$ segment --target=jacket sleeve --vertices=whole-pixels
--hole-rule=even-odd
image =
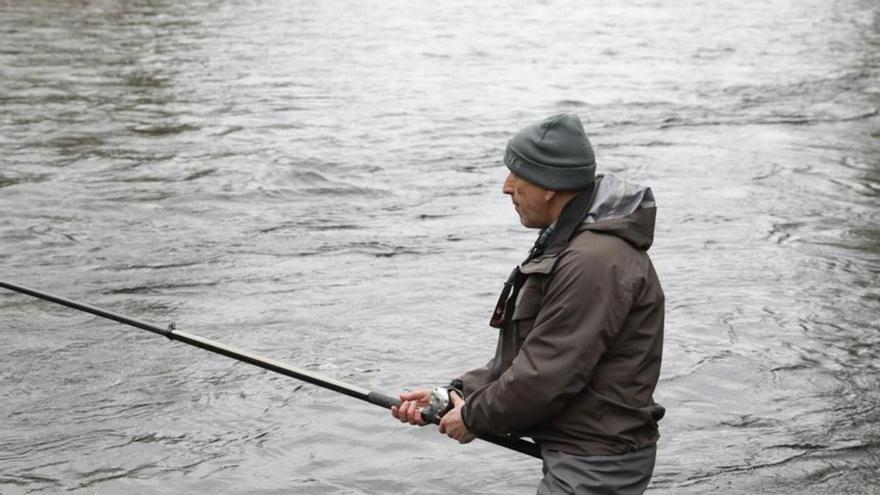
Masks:
[[[493,358],[484,366],[467,372],[457,378],[457,379],[462,381],[464,397],[467,397],[477,390],[483,387],[491,381],[491,374],[494,366],[495,358]]]
[[[476,433],[510,433],[525,430],[546,420],[560,412],[571,399],[589,383],[592,370],[620,331],[631,304],[631,289],[622,286],[621,268],[599,255],[581,251],[564,251],[547,280],[541,306],[531,330],[511,365],[498,379],[483,386],[468,396],[463,411],[463,420],[470,430]]]

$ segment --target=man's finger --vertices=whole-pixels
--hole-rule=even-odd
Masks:
[[[414,420],[414,415],[413,417],[415,403],[410,401],[406,401],[408,402],[405,402],[406,406],[405,413],[405,420],[411,424],[412,424]]]
[[[407,422],[412,423],[412,411],[414,403],[410,401],[404,401],[401,405],[400,420],[403,422]]]
[[[416,391],[405,392],[399,395],[402,401],[417,401],[423,399],[425,395],[425,390],[414,390]]]
[[[404,402],[401,407],[400,416],[400,420],[403,422],[409,422],[409,414],[410,414],[409,410],[411,402]]]
[[[415,425],[420,425],[422,424],[420,412],[418,403],[414,402],[407,402],[408,406],[407,413],[407,419],[410,424]]]

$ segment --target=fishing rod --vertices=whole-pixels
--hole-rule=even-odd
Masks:
[[[377,392],[350,385],[331,378],[290,366],[284,363],[191,334],[177,330],[173,322],[166,328],[89,305],[16,284],[0,280],[0,287],[38,298],[144,330],[218,354],[349,396],[387,409],[402,404],[399,399]],[[476,438],[537,458],[542,458],[539,446],[533,442],[510,436],[479,434]],[[431,397],[432,405],[421,410],[422,416],[426,423],[439,424],[440,418],[445,408],[449,397],[438,397],[436,388]]]

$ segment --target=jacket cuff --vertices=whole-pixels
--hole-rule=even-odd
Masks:
[[[463,381],[460,379],[453,379],[446,388],[449,390],[457,392],[462,399],[465,398]]]

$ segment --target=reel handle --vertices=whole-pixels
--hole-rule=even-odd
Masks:
[[[432,424],[439,425],[441,417],[431,406],[427,406],[420,409],[421,417],[426,424]]]

